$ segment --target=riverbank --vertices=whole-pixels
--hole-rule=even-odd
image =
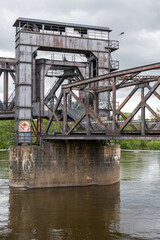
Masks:
[[[160,150],[160,141],[144,141],[138,140],[140,141],[136,140],[128,141],[121,140],[119,143],[121,147],[121,149],[125,149],[140,150]]]
[[[142,150],[128,149],[121,149],[121,151],[126,152],[143,152],[156,153],[160,153],[160,150]]]

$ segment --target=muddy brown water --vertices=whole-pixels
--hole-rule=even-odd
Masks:
[[[27,190],[23,189],[19,190],[9,188],[8,171],[8,152],[0,152],[0,239],[17,240],[81,240],[134,239],[160,239],[160,152],[146,151],[123,151],[121,158],[121,182],[112,186],[100,186],[69,188],[41,189]]]

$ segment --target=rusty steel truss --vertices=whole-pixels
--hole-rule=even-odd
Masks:
[[[159,133],[160,125],[160,117],[146,101],[154,94],[159,101],[160,99],[160,94],[156,91],[160,84],[160,76],[154,75],[142,75],[143,72],[160,68],[160,63],[158,63],[149,65],[111,73],[93,78],[82,80],[82,81],[62,86],[61,91],[52,115],[49,120],[43,138],[54,139],[57,137],[60,139],[72,139],[76,138],[83,139],[102,139],[106,140],[117,139],[142,139],[140,140],[149,139],[160,139]],[[99,115],[98,100],[98,95],[102,92],[110,92],[111,100],[111,105],[109,118],[104,118]],[[140,88],[140,100],[135,108],[131,112],[129,116],[125,116],[123,109],[127,103]],[[117,108],[117,101],[116,94],[118,90],[123,88],[127,90],[128,87],[132,87],[132,89],[127,96]],[[68,109],[73,112],[76,104],[77,102],[79,105],[79,112],[81,112],[72,126],[69,125],[70,120],[67,115]],[[61,136],[49,134],[49,130],[54,119],[59,127]],[[92,99],[92,103],[89,107],[77,93],[79,92],[89,93]],[[108,86],[99,86],[89,87],[89,85],[98,82],[105,81],[109,82]],[[145,109],[148,109],[152,116],[152,120],[146,120]],[[139,110],[140,110],[140,120],[132,120]],[[67,100],[70,96],[74,99],[72,106]],[[59,114],[61,108],[63,113],[63,119]]]

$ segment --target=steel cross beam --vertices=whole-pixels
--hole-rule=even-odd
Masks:
[[[63,89],[75,87],[81,86],[87,84],[88,84],[99,81],[108,80],[106,79],[110,80],[110,78],[118,77],[120,76],[136,73],[140,73],[140,72],[152,70],[156,69],[160,69],[160,63],[154,63],[156,64],[147,65],[139,67],[129,69],[125,70],[118,71],[113,73],[106,74],[101,76],[98,76],[93,78],[82,80],[81,82],[77,83],[67,84],[62,86],[62,90]]]
[[[122,84],[116,84],[116,89],[126,88],[127,87],[131,87],[137,85],[137,86],[143,84],[151,82],[154,82],[158,80],[159,76],[155,76],[155,77],[144,79],[143,79],[140,81],[134,80],[133,78],[133,80],[129,82],[130,79],[126,80],[126,82]],[[106,86],[108,87],[99,87],[95,88],[95,90],[93,89],[91,90],[94,90],[95,93],[101,93],[107,91],[112,91],[112,87],[110,86]],[[89,90],[92,88],[88,88]]]

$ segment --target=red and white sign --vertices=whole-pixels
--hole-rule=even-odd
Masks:
[[[30,121],[24,120],[25,121],[20,121],[19,126],[19,132],[31,132],[31,125]]]

